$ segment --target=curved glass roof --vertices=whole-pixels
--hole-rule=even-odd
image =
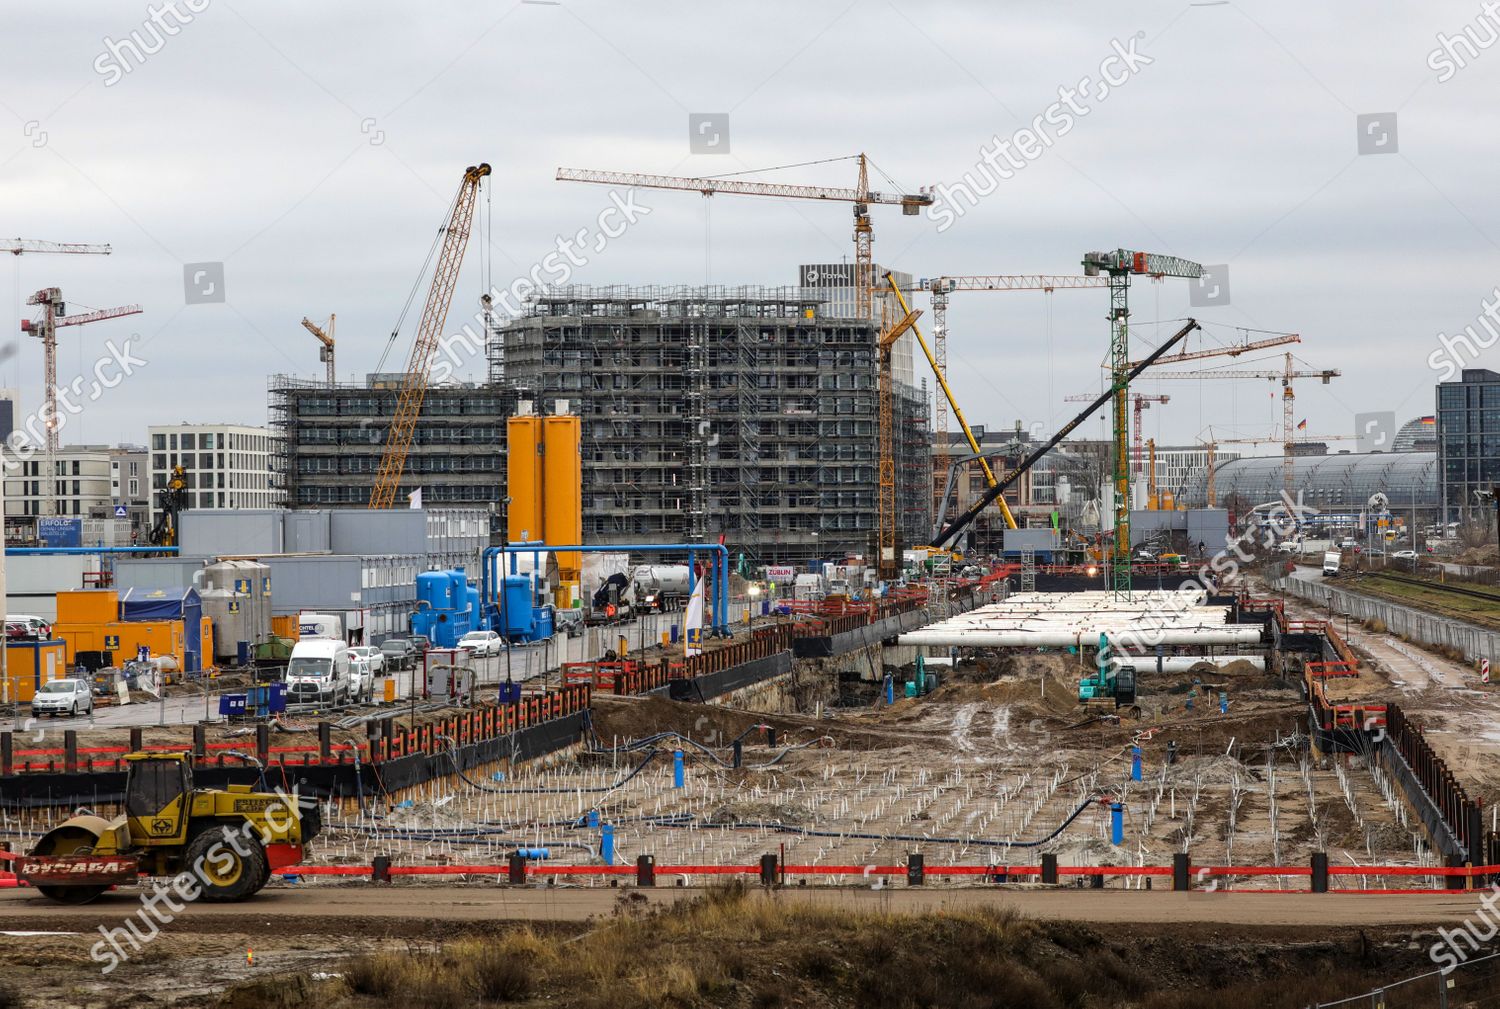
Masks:
[[[1324,511],[1356,510],[1364,507],[1376,492],[1386,494],[1390,510],[1398,511],[1409,508],[1435,508],[1440,505],[1435,452],[1405,452],[1296,457],[1293,464],[1293,495],[1300,491],[1304,503]],[[1249,506],[1277,500],[1283,487],[1282,457],[1259,457],[1233,460],[1216,465],[1215,494],[1220,503],[1235,495]],[[1205,500],[1206,473],[1198,472],[1190,483],[1190,500]]]

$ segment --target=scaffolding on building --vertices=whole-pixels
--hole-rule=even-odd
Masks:
[[[400,386],[400,375],[373,375],[364,382],[334,384],[275,374],[269,381],[268,415],[270,426],[278,434],[272,459],[273,488],[282,492],[286,507],[366,507],[373,489]],[[424,504],[497,508],[503,496],[505,465],[505,418],[514,413],[519,393],[511,388],[471,383],[432,386],[425,396],[401,482],[399,502],[420,487]]]
[[[534,390],[538,412],[568,411],[582,417],[585,535],[591,542],[639,542],[645,539],[713,540],[722,535],[756,561],[801,561],[867,551],[875,522],[876,446],[875,328],[869,321],[824,315],[827,291],[795,287],[577,287],[544,290],[531,297],[518,318],[501,325],[489,351],[492,382]],[[921,541],[930,522],[930,459],[927,390],[900,383],[896,391],[899,513],[908,538]]]

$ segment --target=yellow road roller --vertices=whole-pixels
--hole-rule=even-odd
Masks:
[[[92,814],[75,815],[48,831],[27,855],[0,854],[0,859],[12,862],[16,875],[51,899],[75,905],[90,901],[114,885],[135,882],[140,875],[173,876],[189,872],[200,899],[217,902],[240,901],[261,890],[274,870],[301,862],[308,844],[322,825],[316,802],[277,792],[256,792],[248,785],[231,785],[224,789],[194,788],[191,753],[183,752],[139,752],[126,755],[125,813],[111,820]]]

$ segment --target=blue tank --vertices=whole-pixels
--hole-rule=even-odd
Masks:
[[[447,572],[429,571],[416,576],[416,594],[419,601],[424,602],[434,610],[445,610],[452,609],[451,580]]]
[[[471,584],[466,586],[465,590],[471,630],[478,629],[489,629],[484,626],[479,589]]]
[[[424,635],[438,648],[454,648],[461,637],[477,626],[477,620],[471,616],[470,589],[463,571],[459,569],[452,571],[430,571],[419,574],[416,579],[418,607],[411,619],[413,633]]]
[[[507,576],[504,580],[504,620],[506,625],[502,633],[507,637],[529,639],[534,632],[536,623],[530,578],[525,576]]]

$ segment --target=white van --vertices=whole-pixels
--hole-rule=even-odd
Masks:
[[[306,704],[333,706],[345,703],[353,696],[354,690],[348,648],[339,639],[301,639],[293,648],[286,671],[287,700],[288,704]]]
[[[303,612],[298,615],[299,639],[331,639],[343,641],[344,637],[341,618],[336,615],[311,612]]]

